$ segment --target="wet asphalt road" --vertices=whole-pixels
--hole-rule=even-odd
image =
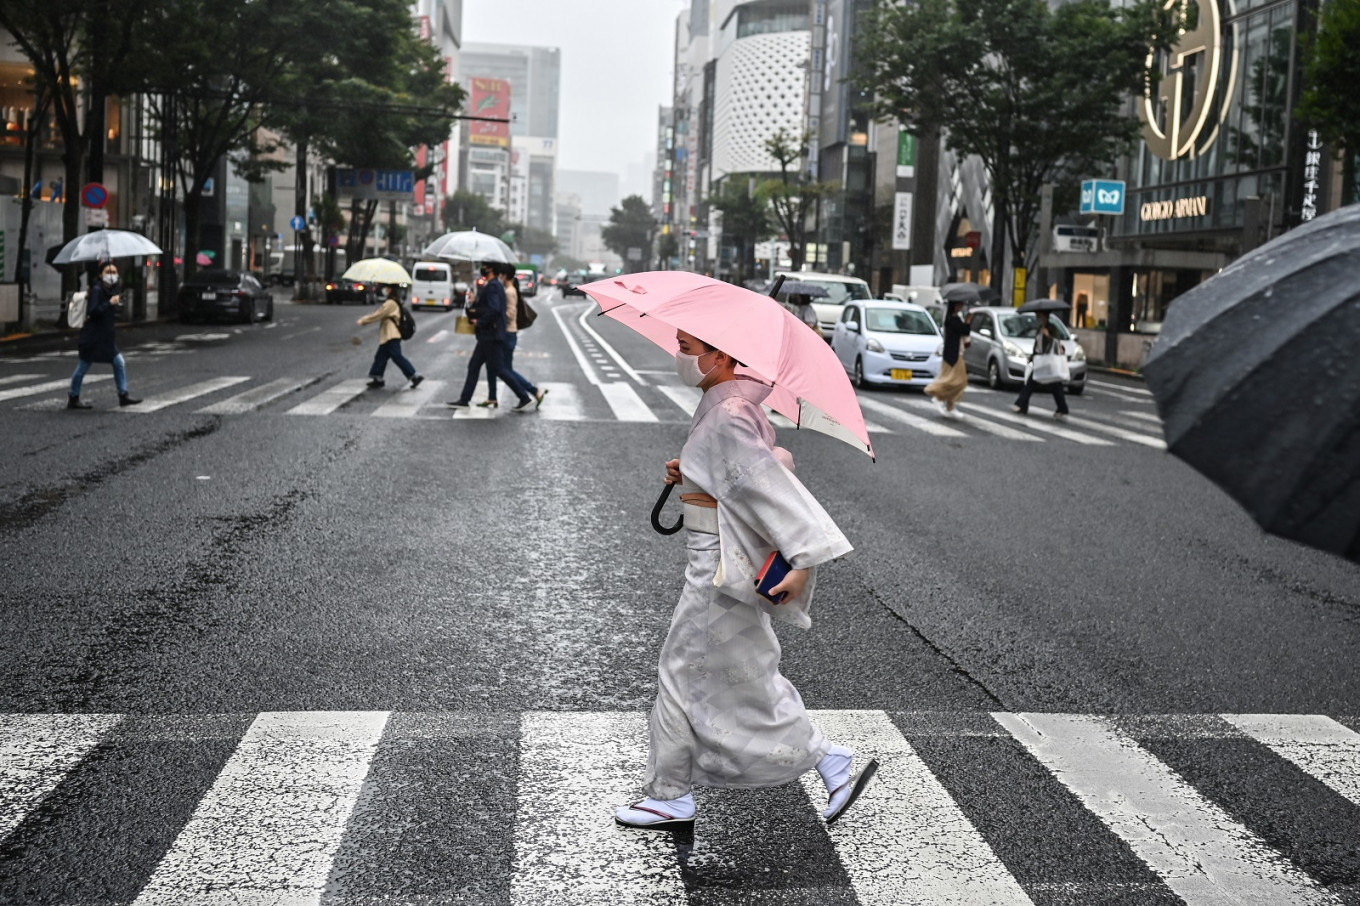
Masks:
[[[472,339],[452,333],[454,314],[424,313],[405,351],[428,380],[417,399],[389,367],[387,389],[358,394],[325,415],[288,411],[367,371],[377,330],[353,325],[361,308],[279,304],[274,325],[166,325],[122,334],[134,394],[164,402],[215,379],[242,379],[151,412],[116,411],[110,380],[86,385],[93,412],[65,412],[63,389],[7,397],[6,390],[69,377],[73,355],[0,349],[0,558],[3,562],[0,715],[126,715],[57,770],[43,796],[23,801],[14,766],[31,738],[2,723],[0,759],[0,903],[201,902],[158,873],[263,712],[391,712],[316,880],[221,882],[226,889],[301,890],[328,903],[636,902],[626,861],[572,879],[542,868],[587,840],[525,822],[553,809],[553,784],[534,786],[545,741],[532,733],[534,712],[629,716],[639,728],[655,691],[655,660],[681,582],[684,543],[647,527],[665,461],[680,450],[689,417],[657,389],[676,385],[667,356],[603,318],[580,321],[581,302],[540,296],[540,322],[523,335],[516,368],[552,388],[541,414],[451,418],[443,405],[461,383]],[[962,423],[944,437],[874,414],[877,462],[827,437],[780,430],[803,478],[857,548],[824,570],[810,632],[781,631],[785,671],[813,710],[884,712],[1023,897],[1036,904],[1200,902],[1086,798],[1078,780],[1050,769],[990,712],[1099,715],[1266,847],[1302,886],[1271,888],[1275,902],[1360,902],[1360,802],[1225,724],[1216,714],[1328,715],[1342,732],[1360,731],[1360,567],[1261,534],[1239,507],[1167,453],[1091,425],[1156,436],[1142,384],[1101,375],[1086,396],[1074,398],[1071,430],[1107,444],[1078,443],[1002,419],[1011,397],[973,386],[977,417],[1034,436],[1026,443]],[[633,794],[624,769],[616,797],[585,802],[609,833],[585,849],[650,845],[652,900],[709,903],[945,902],[944,896],[902,892],[825,831],[797,785],[757,793],[705,792],[695,841],[619,844],[602,807]],[[655,420],[622,421],[596,386],[625,382]],[[295,388],[235,415],[201,411],[274,380]],[[1360,785],[1360,751],[1342,740],[1329,770]],[[912,391],[871,390],[863,396],[922,416]],[[567,743],[547,761],[568,770],[590,750]],[[256,815],[268,846],[282,846],[288,834]],[[912,835],[910,822],[876,829],[883,836]],[[1029,418],[1048,425],[1042,397]]]

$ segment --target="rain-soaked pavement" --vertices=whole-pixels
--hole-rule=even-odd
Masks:
[[[680,584],[684,543],[647,527],[665,460],[679,452],[688,418],[667,358],[571,301],[551,298],[519,349],[518,368],[552,389],[538,415],[482,410],[449,418],[470,342],[452,331],[452,314],[423,314],[407,353],[427,379],[420,390],[359,391],[376,338],[350,308],[279,305],[276,325],[147,328],[123,333],[133,387],[151,406],[117,411],[108,380],[86,385],[94,412],[65,412],[59,386],[74,362],[62,349],[0,349],[0,596],[0,904],[412,903],[978,904],[1360,903],[1360,568],[1261,534],[1225,496],[1157,447],[1156,413],[1140,383],[1099,375],[1058,435],[1037,402],[1029,421],[1007,420],[1009,397],[974,386],[970,419],[942,424],[904,391],[867,390],[878,462],[823,436],[780,430],[805,480],[857,547],[823,571],[810,632],[782,631],[785,670],[828,735],[881,762],[879,778],[841,824],[824,826],[820,782],[756,791],[698,790],[699,822],[691,837],[631,833],[613,827],[608,808],[637,794],[658,652]]]

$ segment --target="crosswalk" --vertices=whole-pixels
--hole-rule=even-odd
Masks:
[[[0,723],[0,902],[48,902],[12,897],[43,888],[28,872],[52,865],[82,820],[90,841],[120,838],[146,813],[158,816],[154,850],[116,867],[135,904],[507,903],[522,905],[683,903],[709,889],[742,895],[722,902],[915,904],[1184,903],[1191,906],[1353,904],[1360,893],[1360,718],[1311,714],[1122,715],[846,710],[811,712],[827,737],[881,762],[878,778],[843,822],[827,829],[818,815],[826,794],[812,771],[794,785],[760,793],[697,789],[698,823],[692,840],[617,829],[608,810],[633,796],[647,762],[645,711],[482,713],[324,711],[218,715],[8,714]],[[123,860],[127,853],[95,844],[71,864],[97,874],[100,855]],[[155,785],[123,772],[151,758],[162,763]]]
[[[262,413],[315,417],[324,416],[469,421],[506,417],[514,399],[507,393],[505,410],[475,408],[451,413],[443,404],[457,389],[448,382],[429,378],[413,390],[400,381],[378,390],[368,388],[366,379],[316,375],[271,376],[263,378],[240,375],[215,377],[174,386],[148,386],[142,404],[116,410],[122,415],[135,416],[174,410],[226,417]],[[1010,411],[1009,396],[980,390],[969,394],[959,406],[960,419],[944,419],[927,398],[911,393],[865,391],[858,395],[869,432],[876,435],[922,435],[948,441],[985,437],[1008,442],[1067,442],[1090,447],[1126,445],[1162,450],[1166,447],[1150,399],[1120,390],[1120,396],[1142,400],[1142,409],[1123,400],[1111,406],[1078,407],[1070,419],[1060,423],[1037,411],[1023,416]],[[536,417],[552,422],[616,422],[638,424],[682,424],[688,421],[702,396],[698,389],[665,383],[639,383],[621,378],[614,380],[540,383],[549,395]],[[64,404],[67,379],[54,380],[35,374],[0,375],[0,403],[18,411],[45,411]],[[794,429],[792,421],[771,413],[775,428]],[[86,383],[108,380],[109,375],[89,375]],[[97,392],[87,396],[98,404]]]

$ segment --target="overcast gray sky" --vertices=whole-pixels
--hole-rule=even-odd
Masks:
[[[561,91],[559,125],[559,167],[564,169],[612,171],[625,180],[630,167],[638,167],[649,150],[654,150],[657,107],[670,104],[674,26],[677,14],[688,5],[688,0],[464,0],[463,39],[468,42],[489,42],[560,47],[561,51]]]

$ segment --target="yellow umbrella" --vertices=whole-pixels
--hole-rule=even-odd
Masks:
[[[368,283],[403,285],[411,285],[412,279],[408,272],[397,262],[384,258],[370,258],[358,261],[347,269],[342,276],[345,279]]]

